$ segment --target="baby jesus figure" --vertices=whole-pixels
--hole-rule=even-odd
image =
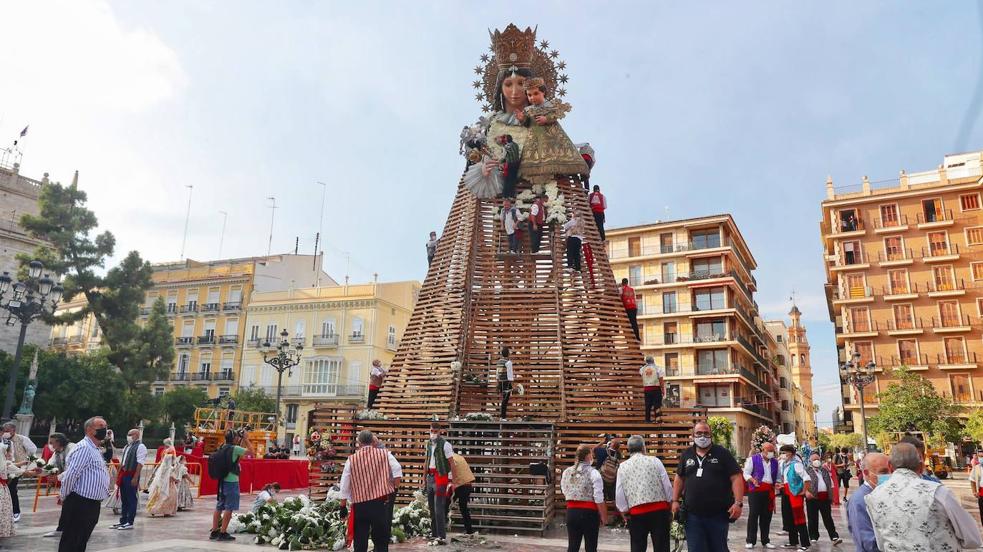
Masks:
[[[557,176],[588,175],[590,170],[578,150],[558,122],[572,108],[569,104],[556,100],[546,100],[546,88],[543,78],[532,78],[526,82],[526,92],[530,105],[515,115],[518,119],[530,128],[529,136],[522,150],[519,171],[519,177],[533,184],[543,184],[552,180]]]

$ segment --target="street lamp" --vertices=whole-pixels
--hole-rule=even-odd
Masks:
[[[854,351],[851,359],[843,363],[840,367],[840,376],[842,381],[855,387],[859,393],[861,412],[861,417],[863,425],[863,435],[864,451],[868,451],[868,427],[865,409],[864,388],[875,381],[874,373],[876,366],[873,360],[869,361],[866,365],[861,363],[861,353]]]
[[[280,415],[280,406],[282,386],[282,377],[284,372],[299,364],[301,360],[301,352],[303,348],[302,344],[291,345],[287,331],[285,328],[280,334],[280,342],[274,345],[267,341],[262,345],[264,349],[263,354],[264,362],[272,366],[278,373],[278,377],[276,399],[276,415],[278,420]]]
[[[0,276],[0,309],[7,311],[6,325],[13,326],[20,322],[20,330],[14,360],[8,371],[8,385],[1,418],[7,420],[11,419],[18,373],[28,326],[34,320],[48,314],[53,314],[62,296],[64,288],[45,274],[42,278],[43,264],[36,259],[28,264],[28,278],[24,281],[14,282],[8,272],[3,272]]]

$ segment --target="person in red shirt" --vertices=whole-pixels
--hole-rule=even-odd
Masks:
[[[639,330],[637,320],[637,303],[634,289],[629,286],[628,278],[623,278],[621,282],[620,295],[622,302],[636,338],[640,340]]]
[[[601,193],[598,185],[593,185],[593,192],[589,194],[588,199],[590,207],[598,229],[601,241],[606,241],[604,226],[605,220],[606,200],[605,196]]]

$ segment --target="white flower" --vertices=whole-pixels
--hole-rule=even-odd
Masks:
[[[450,366],[452,371],[454,372],[458,372],[460,371],[462,367],[462,363],[459,361],[453,361]]]

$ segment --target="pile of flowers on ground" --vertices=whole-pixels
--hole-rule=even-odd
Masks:
[[[278,504],[264,505],[255,513],[236,514],[229,525],[229,532],[255,534],[254,544],[268,544],[282,550],[311,550],[316,549],[341,550],[346,547],[347,519],[343,518],[338,493],[329,493],[329,499],[319,504],[313,503],[305,496],[289,498]],[[430,534],[430,521],[425,497],[418,491],[410,504],[395,511],[393,521],[392,542],[402,542],[410,538]]]

